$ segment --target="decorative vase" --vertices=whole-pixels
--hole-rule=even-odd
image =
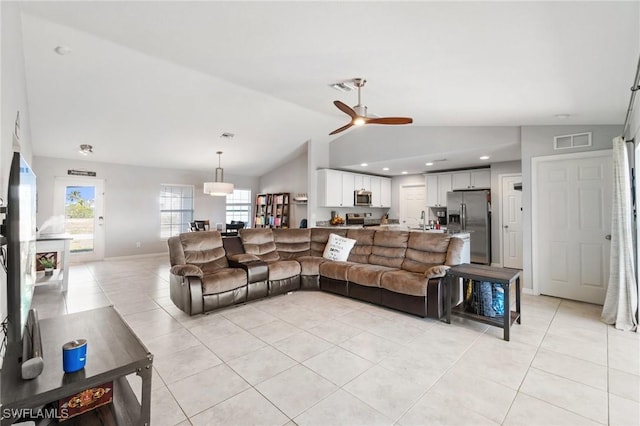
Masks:
[[[52,276],[53,274],[54,269],[52,268],[45,268],[44,273],[45,276]]]

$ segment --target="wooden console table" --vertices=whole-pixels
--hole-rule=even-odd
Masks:
[[[52,276],[45,276],[43,272],[38,272],[36,281],[36,285],[55,284],[61,283],[62,287],[62,291],[66,292],[68,288],[69,262],[70,258],[70,245],[73,238],[70,234],[42,234],[36,238],[36,253],[56,252],[60,253],[61,259],[57,262],[57,266]]]
[[[475,264],[462,264],[449,269],[445,278],[445,317],[447,324],[451,323],[450,316],[453,314],[487,324],[503,328],[504,332],[504,340],[510,341],[510,327],[516,321],[521,324],[521,305],[520,270]],[[452,308],[451,303],[451,296],[454,283],[457,283],[459,279],[470,279],[476,281],[496,283],[501,285],[504,290],[504,308],[505,312],[503,316],[489,317],[470,312],[463,311],[462,309]],[[510,302],[510,292],[512,284],[515,284],[516,311],[511,311]]]
[[[19,358],[23,355],[21,342],[8,344],[1,374],[2,383],[1,396],[2,409],[0,413],[2,425],[11,425],[20,419],[11,414],[34,410],[69,397],[89,388],[113,381],[113,402],[65,421],[63,425],[91,425],[95,424],[150,425],[150,400],[153,356],[115,310],[110,306],[87,311],[40,320],[44,363],[43,373],[34,379],[22,380]],[[87,359],[85,369],[67,375],[62,369],[62,344],[78,338],[87,338]],[[139,403],[125,376],[136,373],[142,380],[141,399]],[[46,419],[36,418],[36,425]]]

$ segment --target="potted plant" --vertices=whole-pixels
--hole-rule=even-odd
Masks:
[[[45,257],[43,257],[39,259],[40,264],[44,267],[45,275],[46,276],[52,276],[55,265],[53,260]]]

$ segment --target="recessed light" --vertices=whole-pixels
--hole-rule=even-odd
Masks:
[[[58,46],[54,48],[54,51],[58,54],[63,56],[68,54],[72,52],[72,50],[70,47],[66,46]]]
[[[389,167],[383,167],[383,169],[381,170],[385,171],[389,171]]]
[[[570,117],[570,114],[556,114],[555,117],[559,119],[566,119]]]
[[[408,174],[408,172],[407,171],[403,171],[400,173],[404,174]]]
[[[485,156],[481,156],[480,159],[481,160],[488,160],[490,157],[486,155]]]
[[[427,166],[433,166],[434,163],[432,162],[428,162],[424,164]]]
[[[361,163],[360,166],[365,167],[369,166],[368,165],[368,163]]]

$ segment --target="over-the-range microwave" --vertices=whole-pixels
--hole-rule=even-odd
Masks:
[[[368,191],[363,189],[361,190],[355,190],[354,193],[354,206],[371,206],[372,202],[372,195],[371,191]]]

